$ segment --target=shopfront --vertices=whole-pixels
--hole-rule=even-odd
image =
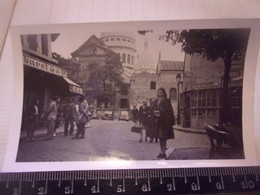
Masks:
[[[23,111],[23,123],[26,123],[26,113],[29,107],[35,99],[39,99],[39,107],[40,119],[44,119],[46,116],[46,112],[48,109],[51,97],[57,96],[61,97],[61,102],[68,98],[84,94],[82,88],[76,83],[71,80],[67,77],[67,71],[59,67],[55,64],[51,62],[29,54],[24,52],[23,56],[24,58],[24,88]]]
[[[205,89],[186,91],[181,94],[180,108],[181,110],[181,123],[183,127],[189,127],[193,128],[204,129],[204,124],[206,123],[212,125],[215,123],[219,124],[221,103],[220,104],[221,92],[221,88],[216,88],[212,89]],[[242,87],[230,87],[227,96],[229,99],[229,108],[227,111],[229,116],[228,121],[238,126],[242,126]]]

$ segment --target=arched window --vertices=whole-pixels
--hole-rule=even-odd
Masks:
[[[122,58],[122,63],[125,63],[126,61],[126,55],[127,54],[123,53]]]
[[[177,100],[177,92],[176,88],[171,88],[169,94],[170,101],[171,100]]]
[[[128,64],[130,64],[130,57],[131,59],[130,54],[128,54],[127,61]]]
[[[134,56],[132,54],[132,63],[134,66]]]

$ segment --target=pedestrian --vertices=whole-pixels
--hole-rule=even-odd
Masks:
[[[52,136],[56,136],[56,131],[59,126],[60,126],[60,122],[61,118],[62,110],[60,103],[60,98],[58,98],[57,103],[57,116],[55,122],[54,135]]]
[[[165,158],[166,160],[166,150],[167,140],[170,139],[174,139],[173,125],[175,124],[175,121],[173,109],[171,103],[169,99],[167,99],[167,95],[165,89],[163,88],[159,88],[157,92],[157,99],[154,104],[154,116],[156,121],[157,131],[159,139],[161,152],[157,157],[158,158]]]
[[[28,116],[28,120],[27,137],[27,141],[31,141],[34,140],[34,134],[35,130],[38,126],[39,112],[38,106],[39,104],[39,100],[37,99],[35,99],[32,104],[32,105],[29,106],[28,113],[27,112]]]
[[[72,136],[73,134],[74,128],[75,114],[75,104],[73,98],[71,98],[67,103],[64,108],[63,112],[64,120],[64,135],[67,136],[68,134]],[[68,131],[70,125],[70,129],[68,133]]]
[[[135,123],[135,127],[137,127],[138,117],[138,112],[139,112],[137,107],[136,106],[135,104],[134,107],[132,111],[133,117],[133,122]]]
[[[89,122],[88,115],[88,105],[87,101],[86,101],[84,96],[80,96],[79,101],[78,109],[76,115],[77,132],[75,136],[71,139],[81,139],[85,138],[85,126],[86,122]]]
[[[138,117],[141,130],[140,128],[140,137],[139,142],[142,142],[143,138],[143,129],[145,132],[145,140],[147,143],[146,127],[147,129],[147,120],[149,108],[147,107],[147,103],[148,102],[144,101],[142,106],[140,107],[138,115],[140,117]]]
[[[150,143],[154,142],[152,141],[158,142],[158,133],[156,131],[157,124],[155,124],[155,117],[154,112],[155,106],[154,108],[155,102],[155,98],[153,98],[152,100],[151,98],[150,105],[150,110],[149,115],[151,116],[147,119],[149,120],[148,123],[148,131],[147,133],[149,138],[150,136]]]
[[[55,121],[57,117],[58,107],[58,103],[60,100],[61,99],[57,96],[56,96],[51,99],[49,107],[47,112],[48,128],[46,141],[47,140],[53,139],[54,135],[55,125]]]

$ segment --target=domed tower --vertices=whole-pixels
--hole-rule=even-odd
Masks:
[[[131,32],[102,32],[101,35],[100,40],[115,52],[119,54],[120,54],[120,58],[123,64],[124,69],[126,74],[130,76],[134,71],[136,69],[137,59],[136,40],[134,34]]]

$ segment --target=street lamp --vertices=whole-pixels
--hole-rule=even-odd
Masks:
[[[176,80],[178,85],[178,92],[177,90],[178,96],[178,103],[177,107],[178,105],[177,110],[177,125],[180,125],[180,99],[179,101],[180,97],[180,90],[179,92],[180,89],[179,88],[180,84],[183,84],[183,81],[181,81],[182,77],[180,73],[179,72],[176,76]]]

